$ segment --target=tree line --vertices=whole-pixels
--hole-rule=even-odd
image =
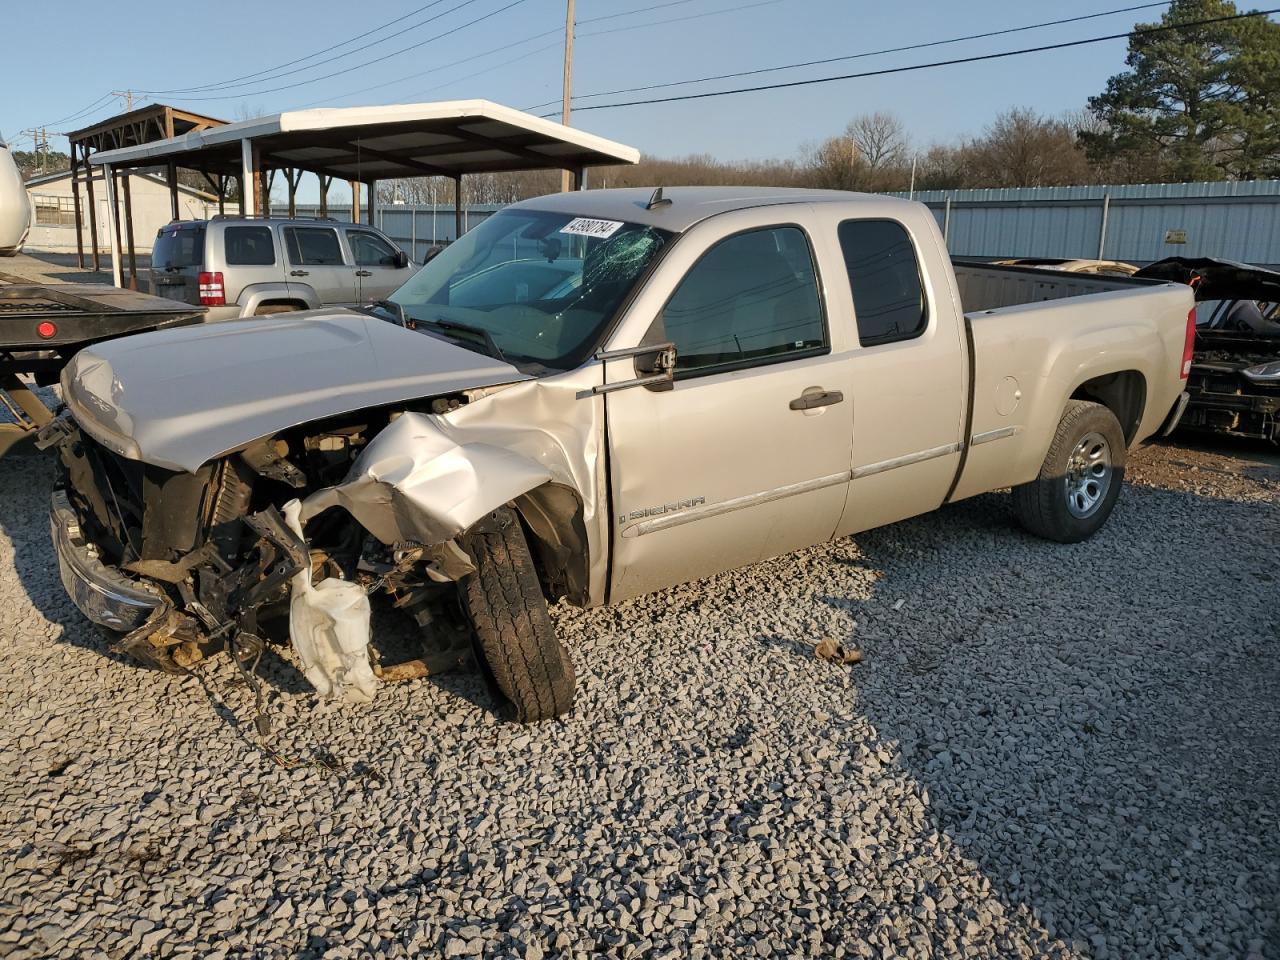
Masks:
[[[646,156],[636,165],[592,169],[588,179],[591,187],[653,186],[658,184],[795,186],[870,191],[1054,186],[1105,183],[1174,182],[1280,177],[1280,26],[1261,16],[1206,24],[1201,21],[1234,16],[1241,11],[1229,0],[1174,0],[1157,23],[1136,23],[1123,68],[1081,109],[1059,116],[1045,116],[1026,106],[999,113],[977,134],[947,143],[920,141],[892,112],[878,111],[856,116],[838,133],[801,149],[794,157],[755,161],[722,161],[708,155],[667,158]],[[464,203],[500,204],[559,190],[560,174],[556,170],[467,176],[464,180]],[[379,193],[381,202],[452,203],[452,186],[445,180],[426,178],[381,183]],[[65,155],[44,155],[43,165],[66,163]],[[20,168],[38,158],[16,151]]]

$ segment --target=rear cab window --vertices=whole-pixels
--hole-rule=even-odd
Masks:
[[[153,246],[151,262],[153,269],[165,270],[202,266],[204,258],[205,225],[201,224],[171,224],[159,229]]]
[[[224,229],[224,253],[225,263],[230,266],[248,266],[253,265],[268,266],[276,264],[275,246],[272,229],[266,226],[252,225],[229,226]]]
[[[891,220],[847,220],[838,225],[838,237],[852,293],[859,340],[862,346],[873,346],[913,339],[921,335],[927,327],[928,313],[919,266],[909,233],[902,224]]]
[[[676,375],[687,377],[769,364],[827,352],[829,345],[812,252],[806,235],[798,226],[784,225],[745,231],[718,241],[691,267],[661,313],[666,338],[675,344],[677,357]]]
[[[341,265],[345,262],[336,229],[323,227],[285,227],[284,232],[289,262],[295,265]]]

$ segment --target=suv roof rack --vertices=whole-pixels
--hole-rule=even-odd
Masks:
[[[306,220],[332,222],[339,222],[336,218],[329,216],[286,216],[282,217],[274,216],[265,217],[258,215],[236,214],[216,214],[209,218],[210,221],[237,220]]]

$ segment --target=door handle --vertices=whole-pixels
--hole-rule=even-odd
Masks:
[[[310,271],[301,270],[292,270],[290,273],[291,276],[308,276]]]
[[[358,277],[368,277],[372,276],[372,272],[367,270],[357,270],[354,274]]]
[[[789,406],[791,410],[808,410],[840,403],[844,399],[842,391],[822,391],[824,392],[806,393],[790,401]]]

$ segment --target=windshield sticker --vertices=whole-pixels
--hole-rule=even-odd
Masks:
[[[581,235],[590,237],[605,238],[611,237],[615,232],[623,226],[623,222],[618,221],[584,218],[576,218],[560,229],[559,233],[574,235]]]

